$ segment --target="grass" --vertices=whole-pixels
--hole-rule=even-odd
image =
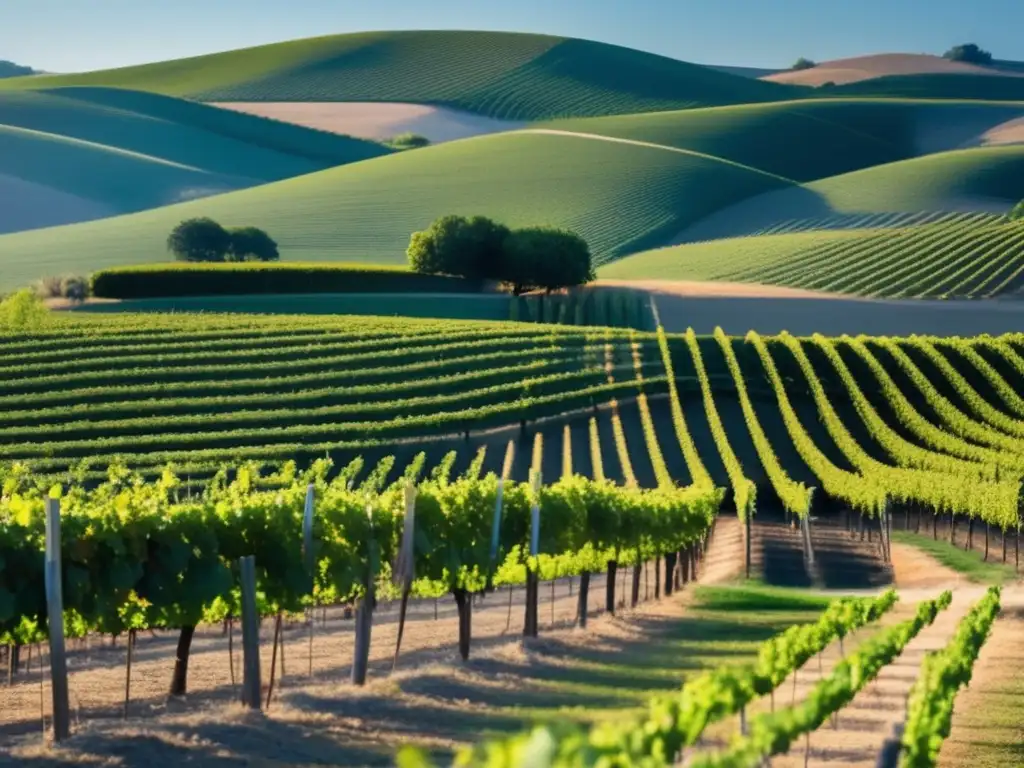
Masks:
[[[962,99],[1016,101],[1024,100],[1024,78],[966,74],[915,74],[911,75],[890,75],[827,88],[816,89],[815,94],[826,97],[843,96],[869,96],[944,99]]]
[[[905,531],[893,531],[893,540],[899,543],[910,545],[931,556],[941,564],[963,575],[971,582],[981,584],[1001,584],[1011,582],[1018,578],[1013,566],[997,562],[984,562],[982,554],[974,550],[966,551],[943,540],[935,540],[925,535],[916,534]]]
[[[0,239],[6,262],[0,288],[9,288],[38,278],[41,274],[91,271],[106,267],[166,259],[164,243],[168,232],[183,218],[209,215],[227,226],[257,223],[278,241],[283,259],[291,261],[354,261],[379,264],[403,264],[410,233],[424,228],[438,216],[452,213],[489,215],[511,226],[550,224],[574,229],[587,239],[598,262],[658,244],[701,216],[748,196],[790,185],[786,180],[710,157],[675,150],[571,136],[514,132],[448,143],[397,154],[224,195],[105,220],[12,235]]]
[[[312,294],[210,296],[128,300],[111,303],[86,304],[76,308],[75,312],[100,313],[144,312],[149,313],[182,312],[253,313],[258,314],[365,315],[500,321],[508,318],[510,297],[506,295],[460,295],[456,301],[447,296],[396,294]]]
[[[623,47],[577,39],[531,34],[455,31],[410,31],[402,32],[371,32],[304,39],[173,61],[74,75],[58,75],[3,82],[0,88],[33,88],[63,85],[97,85],[136,89],[208,101],[384,101],[441,104],[493,117],[526,120],[564,116],[624,113],[704,105],[766,101],[790,97],[803,89],[745,78]]]
[[[996,104],[901,100],[838,99],[814,101],[804,100],[558,121],[559,128],[663,144],[718,156],[799,181],[806,182],[914,157],[921,152],[955,148],[995,126],[1021,115],[1020,107]],[[933,135],[927,147],[922,149],[922,137]]]
[[[990,297],[1017,290],[1024,282],[1024,225],[988,216],[957,215],[929,224],[888,229],[812,231],[722,239],[652,250],[616,261],[598,270],[601,278],[626,279],[715,280],[756,283],[867,296],[910,298],[945,297]]]
[[[380,144],[320,132],[158,95],[101,88],[68,88],[42,91],[0,91],[0,176],[10,176],[103,205],[112,213],[132,212],[315,172],[333,166],[390,153]],[[2,229],[18,229],[19,221],[5,221]]]

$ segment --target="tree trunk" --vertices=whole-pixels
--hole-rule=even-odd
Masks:
[[[665,555],[664,583],[665,585],[665,597],[670,596],[673,592],[675,574],[677,559],[677,553],[671,552]]]
[[[537,637],[538,633],[538,614],[539,592],[539,575],[535,572],[527,571],[526,598],[523,635],[530,637]]]
[[[606,589],[606,611],[614,616],[615,610],[615,585],[618,563],[611,559],[607,564]]]
[[[469,659],[471,639],[472,600],[470,594],[464,589],[454,589],[453,594],[457,607],[459,622],[459,652],[461,657],[464,661]]]
[[[641,580],[641,570],[642,564],[638,562],[634,564],[632,576],[631,607],[636,607],[639,601],[640,586]]]
[[[581,574],[579,587],[578,598],[577,622],[580,627],[586,628],[587,624],[588,601],[588,597],[590,578],[590,572],[585,572]]]
[[[655,586],[654,591],[654,599],[656,600],[660,599],[661,594],[661,556],[656,556],[654,563]]]
[[[170,689],[170,696],[184,696],[187,692],[187,678],[190,649],[195,629],[195,625],[186,625],[181,627],[177,645],[175,662]]]

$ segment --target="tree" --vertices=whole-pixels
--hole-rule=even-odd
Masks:
[[[977,45],[972,43],[955,46],[943,54],[943,58],[950,60],[981,65],[990,65],[992,62],[992,55],[990,52],[983,50]]]
[[[502,246],[509,232],[508,228],[480,215],[469,218],[457,215],[447,215],[437,219],[425,230],[413,233],[407,251],[410,266],[415,271],[428,274],[448,274],[474,279],[498,279],[502,256]]]
[[[31,67],[17,64],[7,60],[0,60],[0,79],[7,78],[24,76],[36,74],[36,70]]]
[[[172,230],[167,240],[167,248],[178,260],[194,262],[223,262],[232,244],[232,235],[215,221],[207,217],[190,219],[183,221]]]
[[[797,71],[809,69],[816,67],[817,63],[801,56],[791,67],[792,71]]]
[[[277,261],[280,257],[277,244],[264,230],[250,226],[245,227],[233,228],[229,230],[230,242],[226,257],[227,261],[244,261],[248,260],[263,261]]]
[[[1024,221],[1024,200],[1021,200],[1010,212],[1008,217],[1012,220],[1019,220]]]
[[[595,278],[588,245],[579,235],[567,230],[551,227],[531,227],[512,231],[504,242],[501,278],[511,284],[514,296],[530,288],[541,288],[548,291],[583,284]]]
[[[427,147],[431,144],[429,139],[421,135],[409,132],[391,137],[383,142],[387,146],[393,149],[400,150],[404,150]]]

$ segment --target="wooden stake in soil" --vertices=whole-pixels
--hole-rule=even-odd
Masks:
[[[123,719],[127,720],[129,712],[130,694],[131,672],[134,642],[136,630],[133,628],[129,630],[129,636],[127,646],[127,651],[125,689],[125,695],[123,713]]]
[[[371,562],[368,566],[364,584],[364,594],[358,603],[355,619],[355,638],[353,663],[351,677],[351,682],[355,685],[361,686],[365,684],[368,666],[372,630],[374,595],[374,587],[376,575],[373,571],[371,557]],[[372,509],[368,507],[368,515],[371,519],[368,547],[373,551],[376,545],[373,538]]]
[[[278,611],[276,617],[273,643],[272,650],[272,656],[270,676],[266,701],[266,708],[269,709],[272,698],[275,680],[278,650],[280,642],[282,619],[281,611]]]
[[[309,593],[314,596],[315,590],[315,554],[313,550],[313,527],[315,507],[315,485],[311,482],[307,487],[303,520],[303,552],[308,579]],[[312,678],[313,643],[315,620],[316,598],[314,597],[312,606],[309,610],[308,641],[308,676]]]
[[[392,668],[392,673],[397,666],[407,612],[408,601],[414,576],[414,545],[415,503],[417,491],[411,480],[405,487],[405,514],[403,536],[395,568],[393,581],[401,587],[401,597],[398,630]]]
[[[610,614],[614,615],[615,611],[615,596],[616,574],[618,563],[614,560],[607,561],[606,584],[606,611]]]
[[[538,636],[538,612],[539,574],[530,568],[527,572],[527,586],[526,605],[524,623],[524,636],[534,637]],[[539,553],[540,517],[540,501],[539,494],[542,482],[541,471],[535,471],[530,473],[533,495],[533,504],[531,509],[530,549],[529,553],[531,557],[536,557]]]
[[[46,510],[45,588],[47,603],[49,635],[54,741],[59,742],[68,738],[70,731],[70,715],[63,617],[62,573],[61,562],[61,526],[59,501],[55,499],[46,499]]]
[[[234,660],[233,647],[233,617],[229,616],[227,620],[228,638],[229,661],[229,665],[231,684],[234,688],[236,684]]]
[[[587,625],[588,601],[590,575],[589,571],[586,571],[580,575],[580,582],[578,596],[577,619],[578,626],[585,629]]]
[[[252,709],[261,709],[261,691],[259,645],[259,632],[260,620],[257,612],[256,593],[255,558],[250,555],[239,559],[241,592],[243,661],[242,704]]]

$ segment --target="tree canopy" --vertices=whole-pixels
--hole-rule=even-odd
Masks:
[[[230,242],[226,257],[226,261],[276,261],[280,259],[277,243],[263,230],[252,226],[233,228],[229,230]]]
[[[231,245],[231,234],[217,222],[207,217],[184,220],[173,229],[167,240],[167,248],[178,260],[195,262],[202,261],[223,261]]]
[[[466,217],[448,214],[437,219],[425,230],[412,234],[407,252],[411,268],[420,273],[455,275],[478,280],[494,280],[509,284],[517,295],[526,289],[539,288],[549,290],[581,284],[593,278],[590,253],[586,242],[575,233],[550,227],[536,227],[514,230],[483,216]]]
[[[988,65],[992,63],[992,54],[980,48],[977,44],[970,43],[955,46],[942,55],[948,60],[983,65]]]
[[[792,65],[791,69],[795,71],[810,69],[816,67],[817,63],[812,60],[802,57],[801,57]]]
[[[264,230],[251,226],[226,229],[217,222],[207,217],[184,220],[174,228],[167,239],[167,248],[178,260],[196,262],[253,261],[275,261],[279,259],[278,245]]]

